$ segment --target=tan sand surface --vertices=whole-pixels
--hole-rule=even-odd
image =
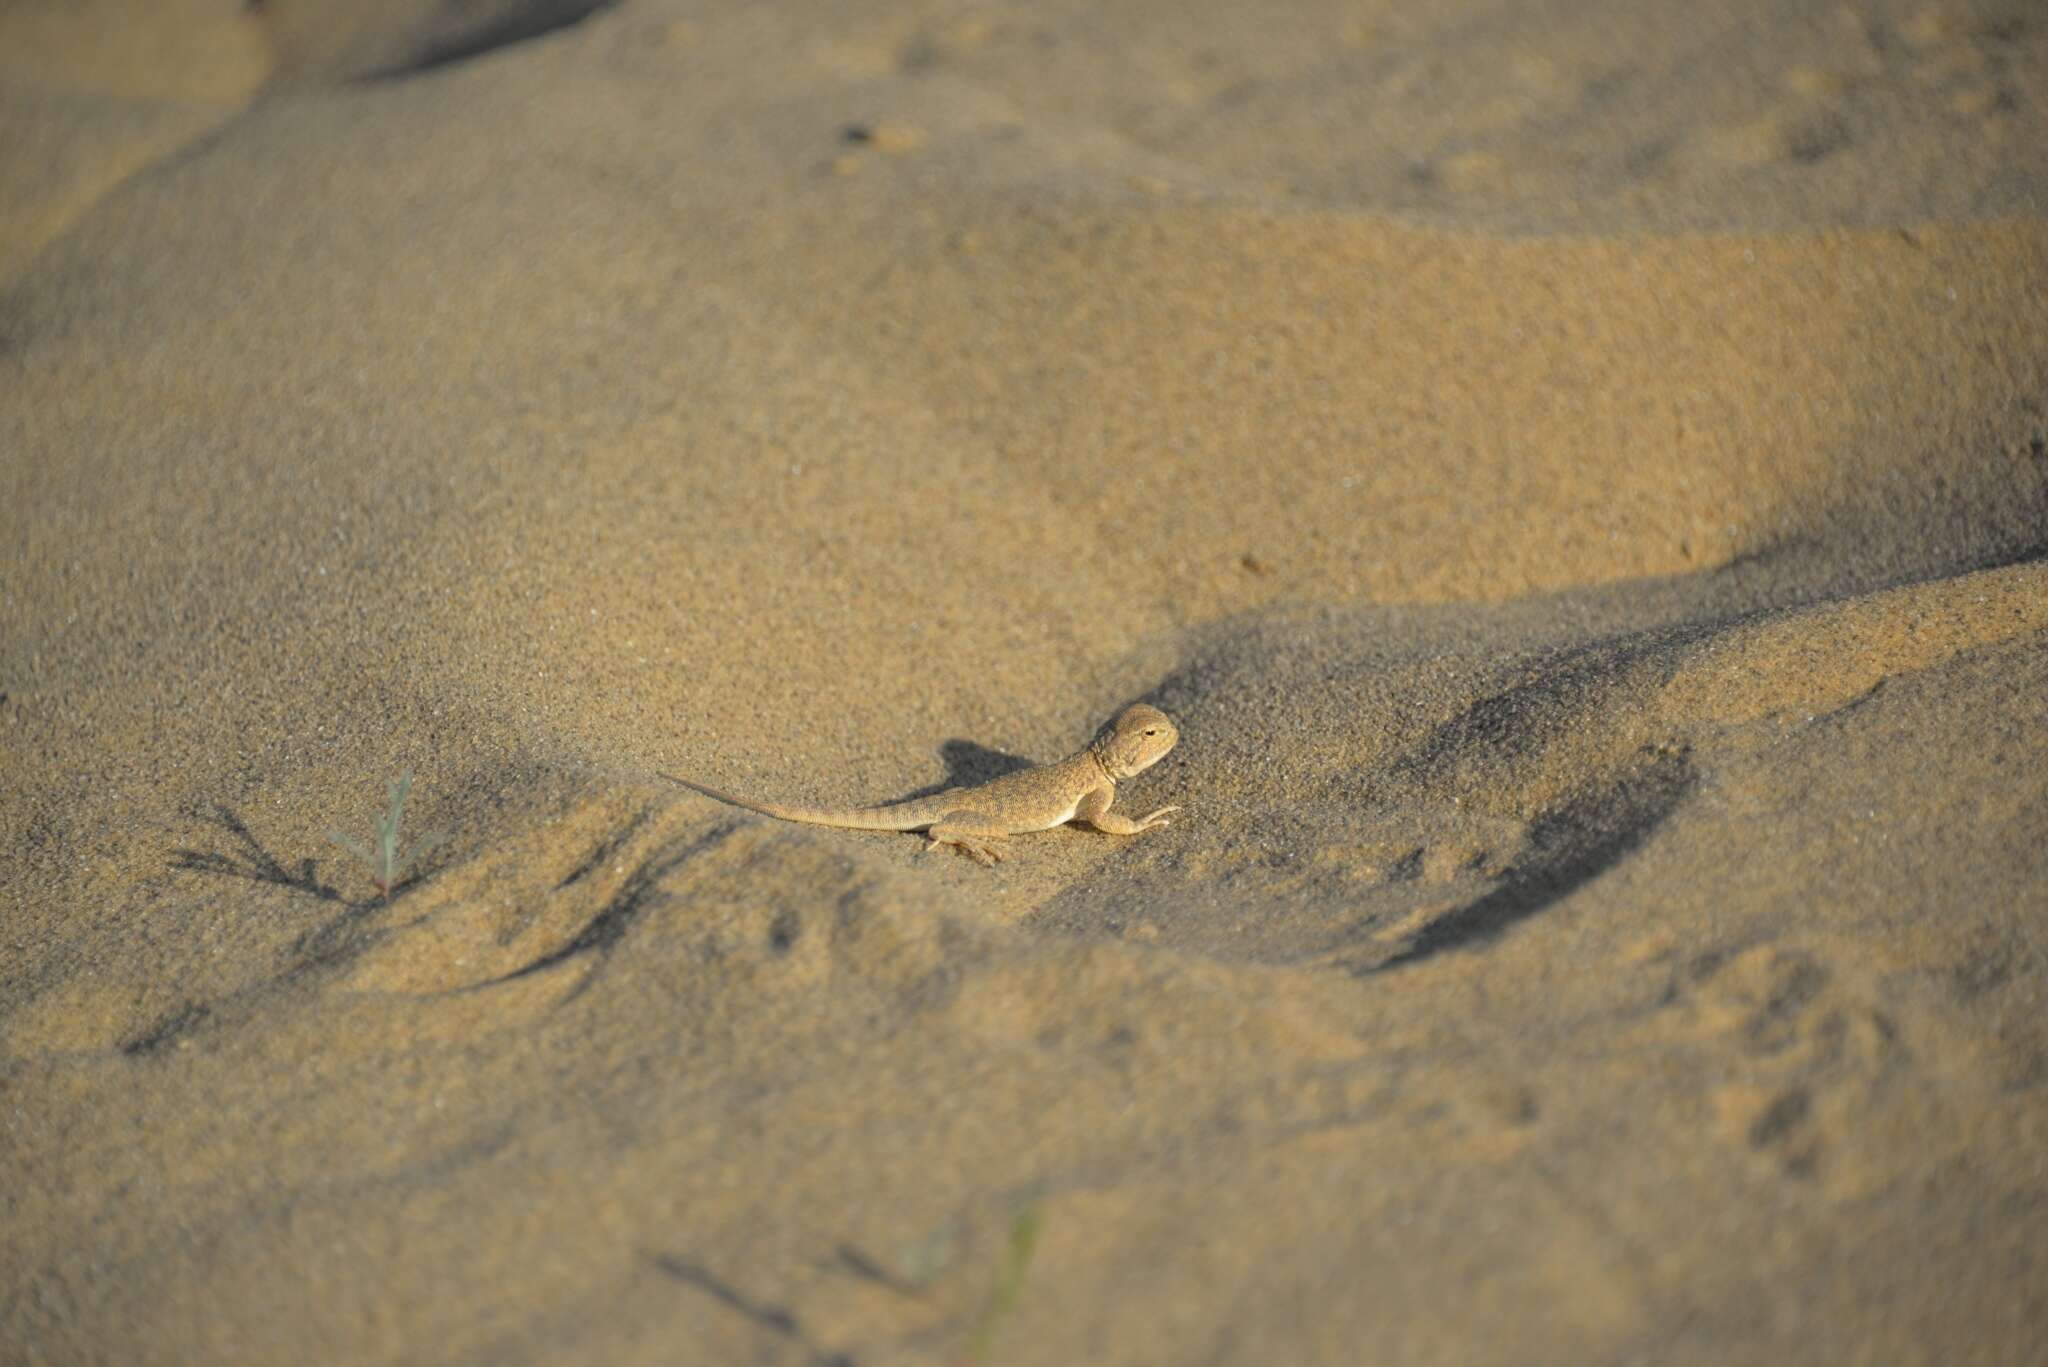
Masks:
[[[2022,1363],[2048,1338],[2048,16],[2031,0],[863,3],[510,0],[3,0],[0,50],[0,1361],[31,1363]],[[993,871],[902,837],[777,824],[669,786],[664,769],[771,799],[836,803],[898,797],[1067,753],[1122,704],[1145,699],[1174,715],[1184,739],[1119,805],[1185,807],[1174,826],[1126,841],[1075,828],[1018,839]],[[405,834],[446,836],[387,901],[327,832],[363,833],[399,773],[416,776]]]

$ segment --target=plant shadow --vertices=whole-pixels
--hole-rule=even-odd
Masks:
[[[289,866],[270,851],[235,812],[223,804],[214,804],[210,811],[191,808],[185,814],[221,831],[240,847],[229,852],[183,847],[170,851],[169,865],[177,870],[280,887],[360,912],[394,899],[425,878],[432,868],[424,866],[407,874],[391,887],[388,897],[373,895],[353,899],[317,875],[318,861],[308,856]]]
[[[307,857],[291,868],[269,851],[235,812],[223,804],[215,804],[210,813],[193,809],[187,814],[225,833],[241,847],[232,853],[186,848],[171,851],[170,867],[183,871],[244,880],[287,888],[328,902],[351,904],[338,889],[317,877],[317,860]]]

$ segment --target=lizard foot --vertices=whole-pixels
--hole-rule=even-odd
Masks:
[[[984,867],[991,867],[1002,860],[1002,853],[998,848],[984,840],[957,834],[939,835],[933,834],[929,840],[924,852],[948,845],[955,847]]]
[[[1140,819],[1137,824],[1138,830],[1150,829],[1156,826],[1166,826],[1171,824],[1167,819],[1167,814],[1181,809],[1176,805],[1170,805],[1156,810]]]

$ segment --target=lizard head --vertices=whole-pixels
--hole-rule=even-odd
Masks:
[[[1142,772],[1163,758],[1178,741],[1177,727],[1162,711],[1145,704],[1135,704],[1122,712],[1099,731],[1089,747],[1112,780],[1128,779]]]

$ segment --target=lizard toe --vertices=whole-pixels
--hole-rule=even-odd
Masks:
[[[967,837],[953,836],[940,840],[935,840],[934,844],[943,843],[951,845],[980,865],[988,868],[1001,861],[1001,853],[985,842]]]

